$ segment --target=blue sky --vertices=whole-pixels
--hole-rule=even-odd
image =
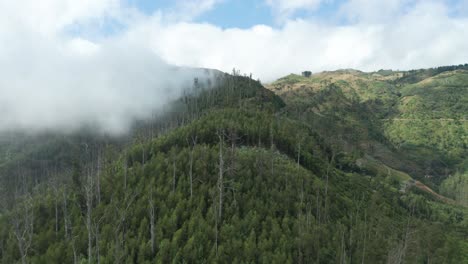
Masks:
[[[280,6],[282,2],[289,2],[286,0],[271,0],[272,4],[268,4],[268,0],[213,0],[214,3],[212,7],[193,19],[193,22],[212,24],[222,28],[249,28],[257,25],[262,24],[274,27],[279,27],[285,22],[278,18],[279,13],[274,6]],[[331,21],[338,24],[348,24],[354,21],[341,18],[340,9],[345,5],[351,3],[359,4],[369,2],[389,2],[397,3],[401,6],[410,6],[422,1],[412,0],[353,0],[293,0],[290,2],[297,2],[296,7],[293,11],[289,12],[286,18],[290,20],[301,19],[314,19],[324,21]],[[136,8],[146,15],[150,15],[157,11],[163,12],[176,9],[178,5],[184,5],[184,0],[175,1],[173,0],[127,0],[128,4]],[[466,16],[468,11],[466,7],[468,7],[467,0],[429,0],[428,2],[440,2],[451,9],[450,16]],[[318,3],[316,7],[308,9],[308,5],[312,6],[306,2],[313,3]],[[401,12],[406,11],[402,9]],[[203,2],[204,0],[198,1]]]
[[[244,1],[228,0],[223,2],[205,14],[196,19],[200,22],[205,22],[217,25],[224,28],[236,27],[241,28],[247,28],[259,24],[263,24],[272,25],[274,21],[270,8],[264,3],[262,1],[254,0]]]
[[[194,22],[205,23],[209,23],[224,28],[249,28],[259,24],[270,25],[268,26],[277,27],[281,25],[277,18],[275,11],[265,0],[221,0],[210,9],[194,19]],[[328,0],[322,2],[318,8],[310,11],[300,8],[294,11],[292,15],[287,18],[296,19],[318,18],[325,19],[328,17],[333,17],[335,13],[339,8],[342,3],[343,5],[344,0]],[[158,10],[166,11],[175,8],[177,4],[174,0],[159,0],[155,1],[147,0],[128,0],[128,4],[137,8],[142,12],[149,15]],[[178,2],[183,4],[183,1]]]
[[[224,0],[217,4],[209,11],[196,18],[196,22],[210,23],[225,28],[235,27],[244,28],[250,27],[259,24],[274,24],[274,18],[272,13],[270,7],[266,5],[264,1],[260,0]],[[175,7],[175,1],[167,0],[160,0],[156,1],[146,0],[129,0],[130,4],[135,6],[147,15],[151,14],[157,10],[167,10]]]

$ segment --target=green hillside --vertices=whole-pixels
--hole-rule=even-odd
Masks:
[[[301,116],[326,131],[328,120],[333,118],[339,121],[331,124],[333,131],[343,131],[339,133],[355,149],[368,153],[390,166],[404,171],[421,180],[438,185],[446,178],[457,171],[462,171],[466,169],[463,164],[467,155],[468,135],[468,74],[464,65],[459,67],[442,67],[438,70],[425,70],[405,72],[380,71],[375,73],[366,73],[350,70],[345,70],[315,74],[309,78],[293,75],[287,76],[271,84],[267,87],[277,93],[288,103],[289,111]],[[412,82],[407,80],[418,80]]]
[[[346,70],[316,74],[308,79],[293,74],[265,87],[248,77],[220,75],[213,90],[196,84],[164,114],[151,121],[136,124],[129,137],[116,139],[84,133],[69,136],[49,135],[4,140],[0,145],[0,179],[5,190],[0,217],[0,263],[410,263],[462,263],[468,259],[468,212],[465,206],[466,189],[458,184],[466,184],[466,127],[465,123],[467,92],[464,71],[446,72],[412,84],[402,72],[368,73]],[[429,126],[430,122],[451,122],[452,127],[443,132],[446,126]],[[422,123],[416,130],[405,120],[410,118]],[[441,100],[434,100],[428,93],[437,94]],[[441,171],[446,174],[432,175]]]

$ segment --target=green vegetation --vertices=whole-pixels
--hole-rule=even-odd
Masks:
[[[446,196],[454,199],[466,207],[468,207],[468,174],[466,169],[464,173],[457,173],[451,176],[444,180],[441,185],[441,193]]]
[[[449,174],[465,169],[461,166],[467,155],[468,135],[468,73],[465,65],[404,72],[381,71],[374,73],[366,73],[350,70],[314,74],[310,80],[296,81],[293,86],[284,85],[284,80],[292,78],[290,76],[273,83],[267,87],[279,94],[287,103],[289,111],[306,119],[313,126],[323,131],[319,134],[326,135],[326,130],[343,131],[338,133],[356,151],[366,152],[393,168],[404,171],[412,176],[431,184],[439,185]],[[332,125],[327,123],[329,119],[333,119]],[[409,79],[416,79],[420,81],[409,82]],[[346,135],[353,134],[354,138]]]
[[[467,101],[462,73],[446,72],[423,83],[408,83],[408,75],[397,72],[364,73],[351,70],[313,74],[310,78],[290,75],[268,86],[274,93],[247,77],[222,75],[214,89],[206,89],[195,81],[193,89],[172,105],[170,111],[154,120],[136,125],[130,138],[112,139],[82,133],[70,136],[48,135],[1,141],[0,180],[4,188],[0,218],[0,263],[355,263],[464,263],[468,258],[466,192],[466,127],[460,118],[466,116],[465,107],[454,103]],[[446,120],[427,121],[433,107],[440,110]],[[420,96],[423,107],[418,103],[407,107],[408,96]],[[431,101],[432,90],[450,103]],[[444,97],[450,87],[455,87],[453,96]],[[438,179],[429,177],[433,172],[443,172]],[[460,80],[457,86],[444,78]],[[406,113],[418,121],[398,120],[410,117]],[[434,126],[431,122],[443,122],[444,126]],[[444,196],[431,192],[428,186]]]

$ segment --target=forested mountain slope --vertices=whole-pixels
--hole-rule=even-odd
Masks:
[[[332,129],[355,151],[363,151],[390,166],[403,171],[435,188],[451,175],[467,171],[466,162],[468,139],[468,73],[465,65],[407,72],[380,71],[373,73],[366,73],[353,70],[345,70],[315,74],[308,78],[296,75],[292,75],[282,78],[267,87],[281,95],[288,105],[288,111],[325,130]],[[333,118],[335,122],[329,122]]]
[[[416,94],[420,83],[410,84],[402,79],[404,73],[370,74],[352,71],[313,75],[311,79],[291,75],[265,88],[257,81],[237,75],[223,75],[212,90],[197,83],[163,115],[154,120],[136,125],[129,139],[111,139],[104,137],[67,136],[54,147],[42,138],[34,138],[29,145],[2,144],[2,151],[10,153],[0,166],[3,187],[11,191],[0,217],[0,263],[326,263],[462,263],[468,259],[467,211],[457,196],[455,203],[448,203],[409,184],[411,177],[424,180],[439,192],[439,181],[425,178],[425,161],[442,157],[449,174],[462,171],[466,148],[454,142],[467,139],[451,131],[452,138],[442,135],[448,143],[435,147],[426,142],[439,142],[431,138],[418,139],[392,130],[395,119],[404,119],[404,97]],[[32,176],[19,168],[29,167],[32,162],[39,164],[42,180],[30,181],[13,180]],[[451,104],[440,103],[439,109],[450,113],[442,118],[462,119],[450,114]],[[454,92],[466,101],[466,91],[462,83]],[[443,189],[451,193],[450,177],[444,176]],[[46,162],[61,156],[63,166],[55,169],[57,162]],[[439,164],[431,164],[431,171],[441,171]]]

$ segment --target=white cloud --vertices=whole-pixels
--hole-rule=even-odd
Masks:
[[[177,0],[176,3],[175,12],[173,12],[173,15],[180,20],[188,21],[193,19],[206,12],[211,10],[218,4],[225,0]]]
[[[464,63],[468,63],[468,51],[464,47],[468,46],[468,19],[461,17],[451,17],[449,8],[441,2],[415,2],[410,5],[401,0],[393,10],[384,11],[395,15],[393,20],[389,20],[383,14],[380,19],[361,14],[354,23],[346,25],[327,24],[316,20],[287,20],[281,28],[258,25],[249,29],[224,29],[208,24],[186,23],[162,24],[155,20],[145,21],[128,30],[128,38],[143,42],[166,61],[172,64],[216,68],[229,72],[234,66],[247,73],[251,72],[265,81],[270,81],[287,74],[308,69],[313,71],[332,70],[339,68],[356,68],[362,70],[377,70],[382,68],[407,69]],[[385,8],[385,3],[380,8],[376,6],[369,8],[369,12]]]
[[[299,10],[304,10],[313,11],[317,9],[324,0],[265,0],[266,4],[270,6],[276,14],[279,21],[284,21],[292,15]]]
[[[122,7],[119,0],[82,0],[78,1],[74,0],[19,0],[15,1],[1,0],[0,5],[1,14],[0,19],[0,24],[7,28],[16,28],[21,27],[29,31],[39,32],[45,34],[53,34],[62,29],[67,25],[75,23],[85,22],[90,19],[102,18],[111,15]]]
[[[226,0],[174,0],[172,6],[167,8],[155,10],[151,16],[143,16],[143,19],[152,20],[156,18],[162,22],[166,24],[181,22],[189,22],[194,20],[205,13],[210,11],[214,9],[218,5]],[[130,25],[131,24],[136,21],[130,21]]]
[[[196,76],[202,77],[200,72],[189,70],[177,70],[160,60],[156,55],[145,48],[128,43],[123,39],[112,39],[98,45],[84,40],[76,39],[65,42],[43,38],[35,38],[33,43],[26,41],[18,41],[8,54],[0,53],[0,67],[3,76],[0,80],[0,111],[0,131],[12,129],[25,129],[29,131],[40,131],[52,129],[71,132],[85,125],[96,125],[99,130],[111,133],[121,133],[126,131],[134,119],[143,119],[152,115],[154,111],[161,111],[165,104],[181,95],[183,89],[189,87]]]
[[[102,130],[124,131],[132,118],[144,118],[176,95],[195,76],[193,72],[175,72],[168,64],[219,69],[228,72],[235,68],[260,78],[264,81],[271,81],[292,72],[332,70],[340,68],[354,68],[362,70],[395,69],[410,69],[464,63],[468,63],[468,20],[459,9],[458,16],[452,16],[454,8],[442,1],[411,1],[403,0],[377,1],[351,0],[342,6],[337,14],[338,21],[347,20],[349,24],[344,24],[314,20],[287,20],[278,28],[262,25],[246,29],[229,28],[223,29],[214,25],[190,22],[194,16],[212,8],[218,2],[214,0],[203,0],[192,2],[200,4],[198,11],[189,12],[178,19],[168,20],[168,14],[161,10],[148,17],[115,0],[79,1],[46,0],[40,10],[24,9],[15,1],[7,2],[0,0],[0,69],[3,76],[0,80],[0,130],[11,128],[25,128],[39,130],[50,128],[75,129],[87,122],[100,124]],[[83,36],[68,36],[64,30],[71,25],[83,24],[89,27],[103,19],[111,18],[126,22],[126,29],[114,35],[91,40]],[[302,2],[291,2],[283,10],[303,8]],[[37,1],[23,0],[37,7]],[[309,3],[312,9],[317,7],[314,1]]]
[[[373,23],[377,22],[388,21],[400,15],[408,10],[416,1],[414,0],[387,0],[383,1],[367,0],[349,0],[341,6],[339,11],[339,15],[351,21],[368,22]]]
[[[100,39],[97,43],[80,37],[71,37],[62,31],[68,26],[77,23],[98,23],[109,12],[106,8],[120,4],[114,1],[83,1],[81,5],[76,1],[50,1],[26,1],[24,11],[17,2],[1,2],[0,16],[1,23],[10,19],[8,26],[0,27],[0,71],[2,75],[0,79],[0,131],[21,129],[31,132],[57,129],[68,132],[75,131],[85,125],[96,126],[99,130],[111,133],[121,133],[126,131],[134,120],[147,118],[155,111],[161,111],[165,104],[177,98],[185,88],[192,84],[194,77],[203,77],[201,71],[185,69],[176,69],[164,62],[154,53],[144,46],[142,41],[134,42],[120,35]],[[124,10],[118,9],[112,16]]]
[[[68,48],[70,51],[83,56],[90,56],[96,54],[99,50],[100,49],[99,45],[88,40],[80,38],[74,38],[69,41],[67,49]]]

